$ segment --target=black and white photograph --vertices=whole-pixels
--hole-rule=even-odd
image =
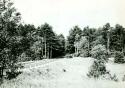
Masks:
[[[0,88],[125,88],[125,0],[0,0]]]

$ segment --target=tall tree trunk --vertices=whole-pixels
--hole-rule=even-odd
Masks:
[[[108,55],[110,51],[109,50],[109,46],[110,40],[108,36],[107,48],[108,53]]]
[[[78,43],[77,46],[76,50],[77,48],[77,56],[78,54]]]
[[[124,46],[123,49],[124,54],[125,52],[125,44],[122,46]]]
[[[42,58],[43,56],[43,46],[42,48]]]
[[[109,55],[110,52],[110,48],[109,50],[110,44],[110,35],[108,31],[107,36],[107,52]]]
[[[46,52],[47,50],[46,38],[45,36],[45,58],[47,58],[47,57],[46,53],[48,52]]]
[[[90,57],[90,39],[88,35],[88,57]]]
[[[76,51],[76,46],[75,49],[75,54],[77,50]]]
[[[42,52],[41,50],[42,55],[41,55],[43,58],[43,51],[44,53],[43,48],[43,40],[42,42]]]
[[[49,52],[49,46],[48,48],[47,57],[49,60],[50,54],[49,55],[50,50]]]
[[[3,65],[1,68],[0,66],[0,78],[2,78],[3,77],[4,67]],[[4,63],[3,62],[3,64],[4,64]]]
[[[124,52],[124,43],[123,32],[121,34],[121,40],[122,48],[122,52]]]
[[[51,45],[50,57],[51,59],[52,57],[52,47]]]

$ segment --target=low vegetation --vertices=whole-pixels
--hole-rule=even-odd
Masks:
[[[105,47],[99,44],[100,45],[98,45],[94,47],[93,48],[91,52],[92,56],[94,59],[94,61],[92,65],[88,74],[86,74],[90,77],[98,78],[100,76],[105,75],[108,71],[107,72],[105,64],[107,60],[106,55],[106,51]]]
[[[115,57],[114,62],[117,63],[125,63],[125,59],[124,54],[123,52],[116,52],[115,55],[114,59]]]

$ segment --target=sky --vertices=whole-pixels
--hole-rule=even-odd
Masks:
[[[46,22],[50,24],[52,26],[55,33],[59,34],[61,33],[65,35],[63,36],[67,36],[69,34],[69,30],[74,26],[77,25],[82,28],[86,26],[94,27],[99,28],[97,27],[101,27],[108,22],[113,26],[116,24],[120,24],[124,26],[125,28],[125,0],[14,0],[15,7],[17,8],[17,12],[18,10],[21,14],[23,22],[27,24],[34,24],[36,27],[45,23]]]

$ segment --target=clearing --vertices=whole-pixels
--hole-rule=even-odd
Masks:
[[[108,70],[110,70],[111,74],[116,74],[116,75],[119,79],[119,81],[117,82],[110,80],[105,80],[99,79],[97,80],[88,78],[86,74],[88,73],[89,68],[93,61],[93,59],[91,58],[86,58],[76,57],[78,58],[74,58],[66,59],[67,58],[61,59],[51,59],[47,60],[37,61],[28,62],[24,63],[25,68],[21,70],[24,72],[16,78],[10,81],[5,81],[4,84],[2,84],[0,88],[125,88],[125,81],[122,81],[122,79],[125,74],[125,64],[115,64],[111,62],[106,65]]]

